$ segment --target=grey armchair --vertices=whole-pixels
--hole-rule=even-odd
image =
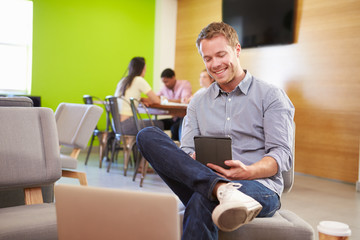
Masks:
[[[275,214],[273,217],[265,218],[256,218],[248,224],[242,226],[236,230],[231,232],[227,232],[219,231],[218,235],[220,240],[281,240],[314,240],[314,231],[310,224],[309,224],[294,213],[288,210],[280,209]],[[294,137],[293,148],[293,163],[290,170],[282,173],[284,181],[284,194],[290,191],[294,183],[295,148],[295,137]],[[179,217],[183,218],[183,212],[181,212]],[[294,136],[295,136],[295,122],[294,124]]]
[[[60,154],[60,156],[62,167],[62,176],[78,179],[81,185],[87,185],[86,172],[80,172],[75,170],[77,167],[77,159],[80,151],[86,147],[98,121],[103,111],[101,107],[93,105],[66,103],[60,103],[56,110],[55,115],[59,138],[59,142],[60,146],[65,146],[72,149],[71,155],[64,154]]]
[[[21,96],[17,96],[19,97],[0,97],[0,106],[3,107],[33,107],[33,102],[30,98]]]
[[[24,205],[23,189],[12,189],[10,190],[4,190],[0,191],[0,207],[6,207],[13,206]],[[15,96],[13,97],[0,97],[0,107],[33,107],[33,101],[29,97],[19,96]],[[42,191],[44,203],[45,202],[49,203],[54,201],[54,188],[53,184],[50,185],[42,186]]]
[[[43,203],[41,186],[46,185],[51,185],[61,177],[61,168],[58,143],[58,138],[55,120],[53,110],[46,108],[16,107],[0,107],[0,130],[1,134],[0,147],[0,190],[5,190],[22,189],[25,205],[0,208],[0,239],[25,239],[29,240],[48,239],[57,239],[56,215],[54,203]]]

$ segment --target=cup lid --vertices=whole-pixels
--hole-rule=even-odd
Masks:
[[[351,231],[348,225],[344,223],[333,221],[321,221],[317,227],[318,231],[325,234],[335,236],[349,236],[351,235]]]

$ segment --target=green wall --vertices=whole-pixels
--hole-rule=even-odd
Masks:
[[[42,107],[51,107],[54,111],[60,102],[82,103],[82,95],[87,94],[103,98],[109,95],[113,95],[118,82],[125,72],[130,59],[135,56],[142,56],[146,58],[147,66],[146,78],[152,86],[154,43],[155,9],[155,0],[33,0],[34,4],[33,31],[33,54],[32,87],[31,95],[41,96]],[[105,123],[104,113],[98,125],[104,129]]]

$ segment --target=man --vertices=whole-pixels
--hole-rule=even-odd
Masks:
[[[294,108],[291,102],[282,90],[255,78],[247,71],[241,68],[239,57],[241,49],[236,32],[232,27],[224,23],[211,23],[200,32],[197,41],[197,46],[209,74],[215,79],[216,83],[211,85],[205,92],[194,97],[188,106],[187,115],[184,120],[184,126],[180,149],[159,130],[153,127],[143,129],[137,136],[137,142],[140,150],[160,176],[177,195],[186,207],[184,216],[183,229],[183,239],[217,239],[217,230],[231,231],[249,222],[255,217],[271,217],[280,207],[280,197],[283,190],[283,181],[281,172],[290,169],[292,161],[292,156],[293,124]],[[225,169],[210,163],[206,166],[192,159],[195,158],[193,137],[196,135],[227,135],[232,137],[232,155],[235,160],[226,160],[225,164],[231,169]]]
[[[186,80],[176,80],[175,73],[172,69],[168,68],[161,73],[161,78],[164,85],[158,93],[157,96],[163,96],[167,101],[179,103],[187,103],[187,100],[191,98],[192,93],[191,84]],[[183,118],[176,117],[169,119],[164,119],[162,120],[164,124],[165,130],[171,130],[172,140],[179,140],[181,133],[181,127]]]
[[[172,69],[168,68],[161,73],[161,78],[164,85],[160,90],[157,95],[159,96],[163,96],[169,100],[167,101],[180,103],[191,97],[192,92],[191,85],[187,80],[177,80],[175,76],[175,72]]]

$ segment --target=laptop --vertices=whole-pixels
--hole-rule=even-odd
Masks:
[[[194,141],[196,157],[196,160],[206,165],[208,163],[213,163],[226,169],[229,169],[229,167],[225,165],[224,160],[232,160],[232,149],[231,145],[232,141],[230,137],[224,136],[208,136],[201,135],[197,136],[194,136]]]
[[[180,227],[178,211],[178,202],[176,197],[172,194],[143,192],[86,186],[70,185],[60,184],[62,185],[55,185],[55,199],[58,230],[58,236],[59,240],[73,240],[77,239],[85,240],[99,239],[150,240],[180,240]]]

